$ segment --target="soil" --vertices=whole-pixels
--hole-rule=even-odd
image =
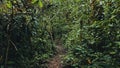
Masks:
[[[62,68],[63,67],[61,61],[62,63],[62,56],[65,55],[65,51],[63,47],[62,42],[59,40],[54,41],[56,42],[56,46],[57,54],[52,58],[50,60],[48,64],[48,68]]]

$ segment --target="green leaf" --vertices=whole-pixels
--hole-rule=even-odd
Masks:
[[[6,7],[7,6],[8,8],[12,8],[12,5],[10,1],[7,1]]]
[[[110,52],[111,55],[112,53],[112,55],[117,53],[115,52]]]
[[[33,4],[37,2],[39,0],[32,0],[31,4],[32,3]]]
[[[114,42],[119,45],[120,45],[120,42]]]
[[[38,4],[41,9],[43,6],[43,5],[42,1],[39,1]]]

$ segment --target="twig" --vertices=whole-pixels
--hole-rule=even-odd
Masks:
[[[18,50],[16,46],[13,42],[13,41],[10,40],[10,41],[14,47],[17,52]]]

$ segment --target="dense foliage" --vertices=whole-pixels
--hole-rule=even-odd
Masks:
[[[66,38],[67,38],[65,42],[66,42],[65,45],[68,50],[68,54],[65,56],[64,61],[65,65],[75,68],[115,68],[113,67],[118,68],[120,67],[120,60],[119,62],[120,55],[119,50],[120,52],[120,43],[119,45],[120,37],[120,19],[119,21],[120,15],[119,16],[120,11],[119,4],[118,4],[120,1],[117,1],[114,0],[110,1],[96,1],[91,3],[83,1],[84,2],[78,2],[82,5],[85,5],[83,6],[78,6],[82,9],[81,10],[77,10],[76,13],[79,12],[80,17],[77,20],[76,24],[73,26],[71,31],[67,34]],[[75,10],[74,8],[73,6],[73,10]],[[70,22],[74,21],[76,20],[73,20]],[[78,15],[77,13],[76,15]],[[78,22],[80,23],[77,23]]]
[[[120,4],[119,6],[120,0],[5,0],[1,0],[0,3],[0,64],[5,66],[6,67],[11,65],[18,68],[46,68],[47,66],[47,62],[49,58],[56,54],[55,41],[57,39],[61,39],[63,43],[65,49],[67,53],[64,55],[63,60],[62,62],[64,67],[62,68],[119,68],[120,66],[120,18]]]
[[[39,16],[41,11],[35,13],[35,11],[38,11],[42,6],[42,2],[39,7],[32,5],[32,3],[30,2],[16,0],[12,1],[8,1],[6,0],[0,5],[4,6],[1,8],[0,15],[0,49],[0,64],[5,66],[6,67],[10,65],[16,66],[20,68],[32,68],[45,67],[45,63],[47,62],[46,58],[47,59],[55,53],[54,45],[53,40],[52,42],[52,36],[46,26],[50,27],[49,29],[51,28],[49,24],[44,22],[42,19],[42,17],[39,21],[40,16]],[[4,8],[5,7],[7,8]]]

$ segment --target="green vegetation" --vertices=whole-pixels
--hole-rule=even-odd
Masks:
[[[0,3],[0,65],[4,67],[4,68],[8,68],[12,65],[13,67],[22,68],[49,68],[48,66],[48,62],[50,58],[57,54],[56,46],[55,41],[59,39],[60,39],[64,48],[66,52],[66,54],[62,57],[62,61],[63,68],[119,68],[120,66],[120,0],[1,0]]]

